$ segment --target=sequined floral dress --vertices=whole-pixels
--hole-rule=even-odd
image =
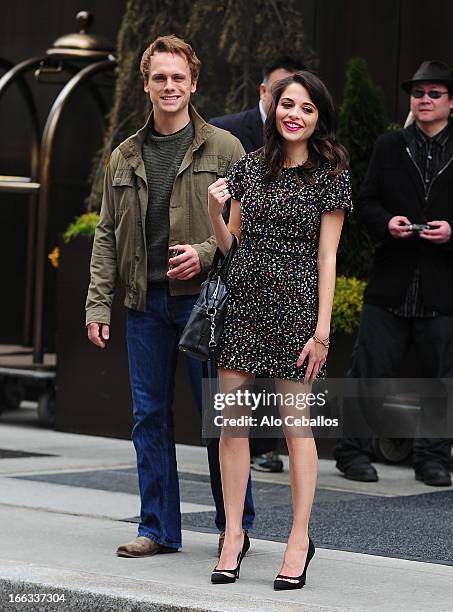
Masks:
[[[255,152],[244,156],[231,169],[226,178],[231,196],[241,203],[241,237],[239,247],[231,263],[227,279],[229,296],[226,321],[219,345],[218,367],[250,372],[262,377],[290,379],[303,379],[306,366],[296,367],[296,361],[305,344],[314,333],[316,327],[318,306],[317,259],[321,214],[339,209],[352,210],[351,191],[348,170],[337,176],[329,176],[327,167],[318,168],[313,175],[313,184],[308,185],[299,178],[297,168],[284,168],[281,178],[273,180],[267,187],[262,179],[263,161],[259,153]],[[317,376],[325,377],[325,365]]]

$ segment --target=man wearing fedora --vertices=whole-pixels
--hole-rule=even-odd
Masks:
[[[366,291],[358,337],[353,354],[350,375],[355,378],[390,378],[398,376],[408,346],[413,343],[421,371],[413,374],[433,379],[453,377],[453,256],[452,237],[453,215],[453,123],[450,119],[453,107],[453,74],[449,66],[439,61],[424,61],[411,79],[402,83],[402,87],[409,95],[414,122],[404,129],[384,134],[376,142],[357,204],[357,213],[368,231],[379,242]],[[450,463],[452,439],[430,437],[414,439],[413,461],[416,479],[432,486],[451,486]],[[370,462],[370,440],[355,438],[343,438],[338,441],[334,453],[338,469],[349,479],[372,482],[378,480],[377,472]],[[430,405],[423,405],[423,411],[429,412]],[[436,410],[432,405],[431,420]]]

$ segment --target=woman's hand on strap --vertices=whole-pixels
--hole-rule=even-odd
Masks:
[[[225,178],[220,178],[208,187],[208,211],[211,219],[221,216],[223,212],[225,204],[231,196],[230,195]]]

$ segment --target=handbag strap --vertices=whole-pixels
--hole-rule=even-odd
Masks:
[[[237,249],[237,239],[235,235],[231,233],[232,237],[232,242],[228,252],[225,256],[218,247],[216,250],[208,276],[210,280],[214,279],[221,275],[228,270],[231,261]]]
[[[202,364],[202,374],[203,378],[208,379],[216,379],[217,377],[217,365],[215,360],[213,359],[209,359],[211,360],[203,361]]]

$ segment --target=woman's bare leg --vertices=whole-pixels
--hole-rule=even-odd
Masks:
[[[318,460],[316,446],[310,427],[296,427],[285,427],[285,432],[289,455],[289,465],[293,510],[293,521],[280,573],[286,576],[300,576],[303,571],[308,550],[308,526],[316,485]],[[283,394],[291,393],[293,397],[302,397],[298,394],[310,393],[311,385],[285,380],[276,380],[276,391]],[[289,415],[310,417],[309,407],[299,410],[294,406],[280,407],[280,413],[282,418]]]
[[[248,432],[248,427],[241,430],[235,429],[234,431],[224,428],[220,439],[219,454],[226,521],[225,532],[225,539],[217,569],[234,569],[237,564],[237,557],[242,548],[243,536],[242,522],[247,483],[250,471],[250,456]],[[223,394],[232,392],[241,385],[249,383],[254,379],[254,375],[244,372],[228,370],[221,367],[219,371],[220,389]],[[239,416],[248,412],[245,408],[232,407],[232,409],[223,409],[223,416]]]

